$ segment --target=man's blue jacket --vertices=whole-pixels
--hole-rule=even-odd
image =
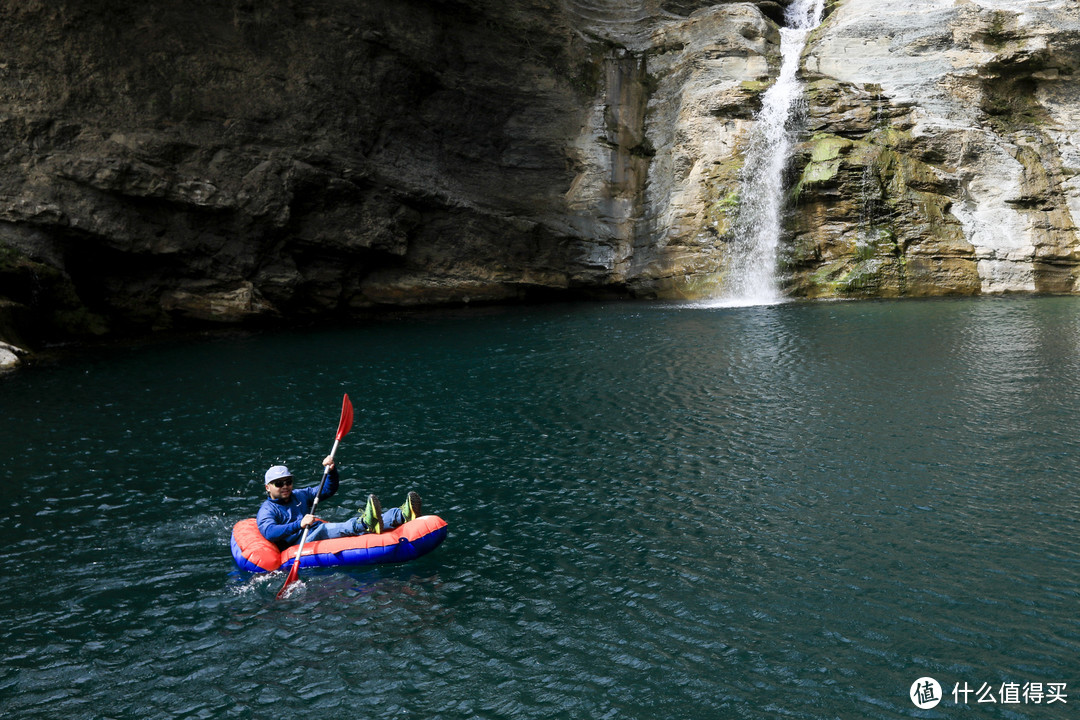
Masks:
[[[310,512],[315,497],[320,486],[315,485],[309,488],[295,489],[288,501],[274,500],[268,496],[263,502],[256,516],[258,528],[266,539],[276,544],[279,548],[284,549],[299,542],[303,533],[300,523],[303,517]],[[319,499],[321,503],[335,494],[339,484],[339,472],[336,466],[329,472]]]

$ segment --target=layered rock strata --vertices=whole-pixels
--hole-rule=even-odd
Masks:
[[[1080,235],[1075,224],[1080,197],[1080,4],[1059,1],[1027,2],[921,0],[900,5],[862,0],[840,2],[805,57],[806,72],[812,78],[810,134],[797,204],[792,258],[798,287],[805,293],[934,294],[965,292],[1077,292]]]
[[[867,0],[842,0],[829,4],[830,15],[811,38],[803,60],[806,100],[801,143],[791,163],[789,214],[781,252],[784,287],[793,297],[910,296],[1014,292],[1077,293],[1078,233],[1074,221],[1080,183],[1080,80],[1078,76],[1080,5],[1055,0],[1024,2],[925,0],[898,5]],[[737,8],[716,7],[656,31],[648,65],[659,79],[650,103],[648,139],[657,150],[650,169],[645,217],[650,233],[632,281],[641,292],[694,297],[724,284],[725,252],[732,243],[731,228],[741,205],[739,175],[757,97],[775,73],[777,39],[770,22],[755,23]]]

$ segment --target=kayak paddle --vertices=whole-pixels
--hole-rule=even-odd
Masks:
[[[329,456],[333,458],[343,437],[348,433],[351,428],[353,420],[353,408],[347,394],[344,395],[342,410],[334,444]],[[276,597],[280,599],[285,595],[288,588],[294,583],[298,581],[301,554],[311,525],[303,529],[304,530],[290,570],[283,586],[278,592]],[[325,483],[330,471],[328,466],[324,472],[318,490],[308,514],[313,514],[317,505]]]

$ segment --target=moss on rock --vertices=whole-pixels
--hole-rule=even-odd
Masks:
[[[805,160],[793,192],[798,209],[794,223],[794,238],[784,255],[789,290],[810,297],[879,297],[978,292],[979,284],[973,248],[965,239],[959,222],[951,213],[953,182],[945,173],[908,153],[912,141],[906,130],[884,125],[855,139],[831,133],[816,133],[804,145],[800,156]]]

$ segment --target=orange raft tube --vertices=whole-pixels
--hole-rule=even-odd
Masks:
[[[430,552],[444,540],[448,532],[447,523],[437,516],[425,515],[408,522],[388,532],[314,541],[305,544],[299,568],[368,565],[374,564],[406,562]],[[258,529],[255,518],[248,518],[237,522],[232,531],[231,550],[238,568],[251,572],[270,572],[280,569],[289,569],[293,563],[298,546],[292,546],[283,550],[264,538]]]

